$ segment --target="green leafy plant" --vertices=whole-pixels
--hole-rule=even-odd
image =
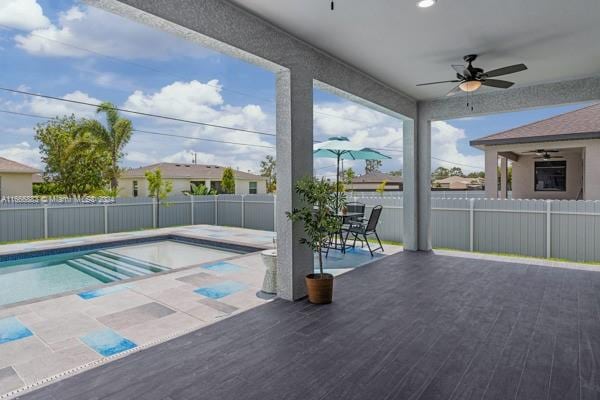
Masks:
[[[276,191],[276,162],[274,157],[270,155],[267,155],[264,160],[260,162],[260,173],[262,177],[267,177],[266,188],[268,193],[272,193]]]
[[[224,193],[229,194],[234,194],[235,192],[235,177],[233,169],[230,167],[228,167],[223,170],[223,173],[221,183],[221,187]]]
[[[160,169],[156,169],[155,171],[148,171],[144,174],[148,182],[148,192],[150,197],[156,198],[157,204],[156,211],[156,215],[157,227],[160,227],[160,207],[162,201],[164,206],[168,206],[168,203],[164,203],[172,189],[172,182],[163,179]]]
[[[195,196],[216,195],[217,191],[202,184],[198,185],[196,185],[192,184],[192,189],[191,194]]]
[[[336,190],[335,185],[328,182],[323,179],[319,179],[312,177],[308,177],[300,180],[296,185],[295,190],[304,205],[303,207],[294,210],[285,214],[293,223],[302,222],[305,236],[300,239],[300,243],[304,244],[319,255],[319,278],[323,277],[323,268],[322,249],[327,246],[331,235],[340,231],[342,221],[333,212],[336,205]],[[339,200],[340,204],[345,204],[345,199],[343,195]]]

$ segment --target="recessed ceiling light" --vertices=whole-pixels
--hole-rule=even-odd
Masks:
[[[421,0],[417,1],[417,6],[421,8],[427,8],[432,6],[436,4],[437,0]]]

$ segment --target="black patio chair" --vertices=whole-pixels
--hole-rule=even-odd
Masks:
[[[352,247],[354,248],[356,244],[356,240],[364,240],[372,256],[375,251],[379,250],[384,251],[382,244],[376,230],[379,219],[383,208],[381,205],[376,205],[373,209],[368,220],[358,225],[351,225],[345,229],[346,235],[343,243],[347,243],[350,234],[353,234],[354,239]],[[367,238],[371,235],[374,235],[377,240],[379,247],[372,249]]]
[[[365,207],[366,207],[364,203],[356,202],[351,202],[346,204],[346,206],[348,213],[357,214],[356,216],[348,217],[345,222],[349,225],[358,224],[362,223],[364,217],[365,211]]]

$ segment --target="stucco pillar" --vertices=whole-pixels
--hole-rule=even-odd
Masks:
[[[298,300],[306,295],[304,277],[313,271],[313,255],[310,249],[299,243],[303,230],[301,224],[291,224],[285,213],[301,205],[294,189],[297,181],[302,178],[313,174],[313,80],[309,73],[301,69],[278,71],[276,79],[277,88],[276,101],[276,147],[277,157],[276,172],[277,176],[276,223],[278,254],[277,260],[278,276],[278,296],[287,300]]]
[[[503,199],[507,199],[508,195],[507,196],[508,191],[507,189],[508,175],[507,158],[501,156],[500,159],[500,175],[501,173],[500,180],[500,193],[499,198]]]
[[[486,198],[494,199],[498,197],[498,184],[497,186],[498,178],[498,154],[496,150],[486,149],[485,152],[485,190]]]
[[[418,157],[416,152],[417,146],[415,124],[413,120],[405,121],[403,123],[403,221],[403,245],[405,250],[414,251],[418,251],[418,206],[417,183],[417,169],[416,161]]]
[[[600,200],[600,182],[599,178],[600,168],[600,140],[595,140],[589,142],[585,149],[584,176],[584,200]]]
[[[418,192],[418,250],[423,251],[429,251],[432,249],[431,230],[431,155],[432,157],[431,148],[431,120],[425,117],[419,112],[418,116],[417,145],[417,160],[416,165],[418,169]]]

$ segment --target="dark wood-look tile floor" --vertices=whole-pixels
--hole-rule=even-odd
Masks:
[[[304,302],[291,303],[276,301],[173,340],[51,385],[22,397],[29,400],[110,399],[287,399],[422,399],[528,399],[600,399],[600,272],[564,269],[439,256],[425,253],[400,253],[339,277],[335,284],[335,303],[328,306],[314,306]]]

